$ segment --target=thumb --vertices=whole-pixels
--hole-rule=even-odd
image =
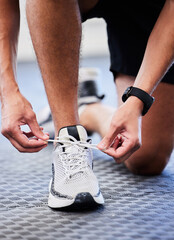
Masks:
[[[110,127],[109,131],[106,135],[97,146],[101,151],[105,151],[107,149],[112,145],[114,141],[117,137],[118,133],[119,135],[119,130],[115,125],[114,129],[113,127]]]
[[[35,119],[31,120],[33,121],[28,121],[28,124],[34,136],[35,136],[40,139],[44,140],[48,140],[49,139],[49,135],[45,133],[45,135],[42,130],[42,129],[38,124],[37,120]]]

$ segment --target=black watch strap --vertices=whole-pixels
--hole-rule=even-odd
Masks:
[[[144,107],[142,113],[143,117],[146,114],[153,103],[155,99],[146,92],[138,88],[131,86],[132,87],[128,87],[125,91],[122,97],[122,101],[124,102],[131,96],[135,96],[139,98],[144,104]]]

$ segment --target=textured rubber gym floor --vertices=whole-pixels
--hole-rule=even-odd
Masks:
[[[94,151],[94,171],[98,177],[103,195],[105,199],[105,205],[98,207],[91,205],[83,206],[78,204],[72,209],[60,210],[62,211],[52,210],[47,207],[48,185],[51,175],[52,144],[39,153],[27,154],[17,152],[1,135],[0,137],[0,239],[48,240],[60,239],[67,240],[73,239],[130,240],[138,239],[147,240],[174,240],[174,155],[171,159],[169,164],[160,176],[152,177],[145,177],[133,175],[122,165],[118,165],[109,157],[95,150]],[[36,110],[46,103],[40,80],[36,81],[35,74],[36,65],[30,64],[26,65],[24,64],[19,66],[19,83],[23,92],[33,104]],[[101,59],[96,66],[103,67],[106,61]],[[31,80],[24,83],[21,81],[24,77]],[[88,60],[85,65],[91,64],[93,60]],[[97,136],[94,135],[93,140],[97,142]]]

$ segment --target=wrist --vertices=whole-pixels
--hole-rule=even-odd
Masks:
[[[138,98],[134,96],[130,96],[125,103],[125,104],[129,105],[129,109],[130,108],[132,113],[136,113],[139,117],[140,116],[142,115],[142,113],[144,107],[144,103]]]
[[[17,85],[16,78],[16,69],[12,66],[16,64],[14,63],[10,63],[6,61],[6,67],[1,64],[0,65],[0,92],[1,96],[7,97],[14,93],[15,92],[19,92],[18,83]]]
[[[21,96],[22,96],[17,85],[12,86],[14,87],[11,86],[4,89],[1,88],[0,99],[2,104],[5,104],[15,100],[16,99],[17,99]]]
[[[148,93],[143,90],[142,89],[131,86],[129,87],[125,90],[125,91],[122,96],[122,101],[124,102],[128,100],[131,96],[133,96],[137,98],[141,101],[142,101],[143,105],[142,115],[144,116],[146,114],[153,103],[154,102],[154,98],[149,95]]]
[[[0,81],[0,91],[1,101],[2,101],[7,98],[9,98],[14,94],[19,94],[19,88],[15,79],[14,74],[11,75],[11,74],[5,77],[1,74]]]

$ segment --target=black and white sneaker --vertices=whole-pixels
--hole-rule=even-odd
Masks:
[[[66,207],[72,205],[81,198],[82,204],[86,202],[85,198],[89,198],[93,201],[98,204],[104,204],[104,200],[99,187],[98,181],[92,170],[92,165],[93,157],[91,148],[96,148],[87,139],[87,134],[85,129],[80,125],[76,125],[74,126],[70,126],[60,129],[57,139],[53,140],[56,144],[53,153],[53,160],[52,167],[53,175],[49,187],[49,191],[48,206],[52,208],[59,208]]]
[[[78,95],[78,106],[79,116],[85,108],[86,105],[95,103],[99,102],[104,98],[104,94],[100,95],[99,94],[99,80],[101,76],[101,72],[100,69],[96,68],[91,68],[83,67],[85,68],[80,68],[79,72],[79,76]]]
[[[79,74],[78,95],[78,111],[80,116],[85,109],[86,105],[96,103],[101,101],[104,97],[104,95],[99,95],[99,80],[101,76],[101,74],[100,69],[96,68],[92,68],[82,67],[79,70]],[[50,138],[54,138],[54,125],[52,119],[51,111],[48,105],[41,110],[41,111],[37,113],[37,118],[39,125],[43,127],[46,132],[49,132]]]

